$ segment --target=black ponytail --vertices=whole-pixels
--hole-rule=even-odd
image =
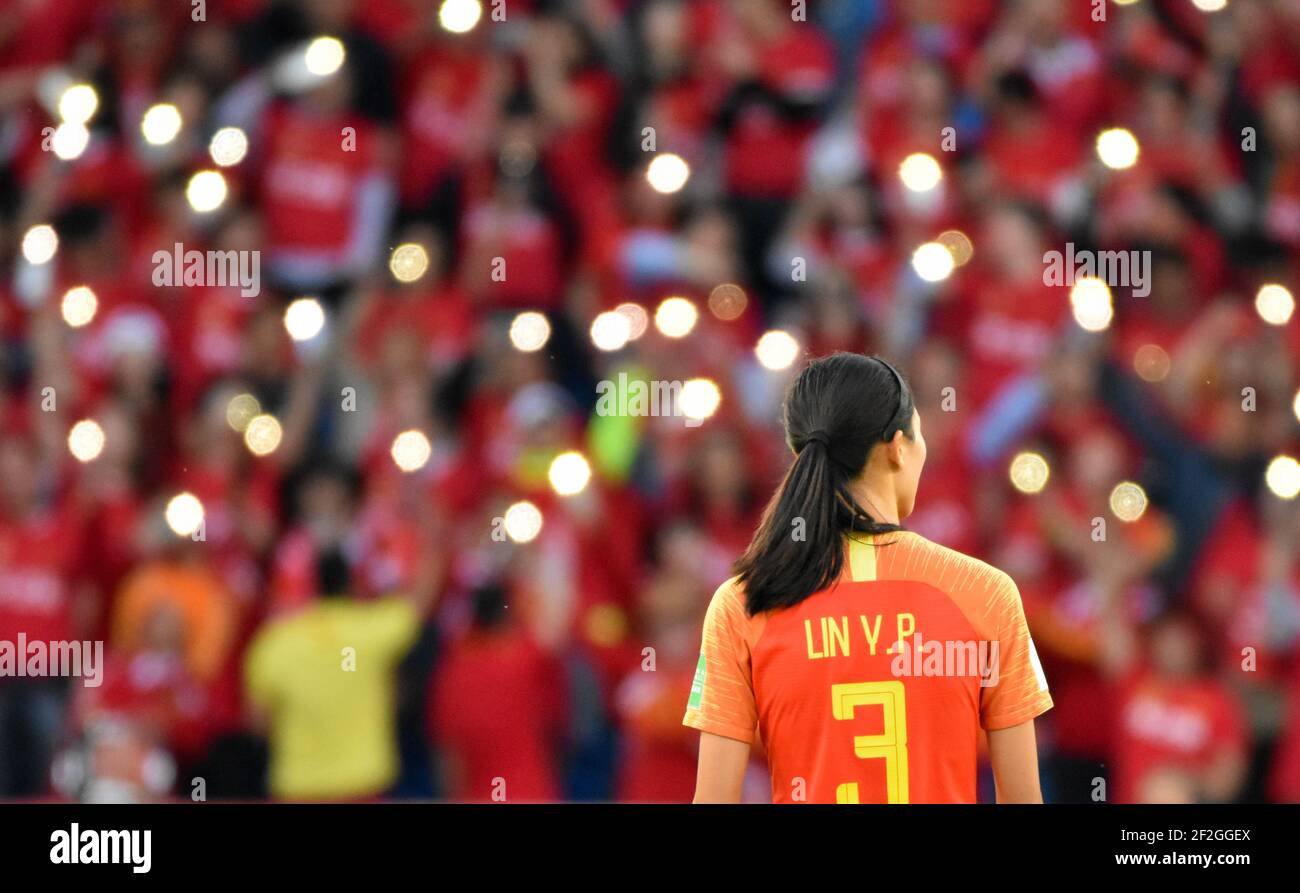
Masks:
[[[913,402],[910,392],[895,368],[879,358],[841,352],[812,362],[791,385],[784,402],[783,417],[787,443],[796,456],[767,508],[751,543],[734,568],[745,591],[749,614],[795,605],[838,580],[844,565],[844,536],[850,532],[881,533],[902,529],[896,524],[883,523],[871,518],[853,497],[849,485],[862,471],[875,443],[891,440],[898,429],[911,439]]]

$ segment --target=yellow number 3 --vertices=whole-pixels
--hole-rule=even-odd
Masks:
[[[908,777],[907,724],[904,686],[898,681],[834,684],[831,690],[833,715],[836,720],[850,720],[859,706],[881,705],[883,713],[883,732],[873,735],[858,735],[854,737],[854,748],[856,756],[861,759],[885,759],[888,803],[909,803]],[[841,803],[859,803],[858,782],[847,782],[836,788],[836,802]]]

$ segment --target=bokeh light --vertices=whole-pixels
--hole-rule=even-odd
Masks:
[[[974,253],[974,247],[970,238],[963,232],[959,230],[946,230],[934,240],[947,249],[951,256],[955,265],[959,267],[968,263],[972,260]]]
[[[943,172],[937,160],[931,155],[924,153],[915,153],[906,157],[901,163],[899,169],[899,176],[904,186],[909,190],[915,192],[927,192],[935,188],[941,181],[943,177]]]
[[[92,461],[101,454],[105,445],[105,434],[101,426],[94,420],[86,419],[77,422],[71,429],[68,436],[68,447],[71,454],[79,461],[84,463]]]
[[[1121,128],[1113,128],[1102,131],[1098,136],[1096,142],[1096,150],[1098,157],[1106,167],[1116,170],[1131,168],[1137,162],[1140,152],[1138,141],[1129,130]]]
[[[551,332],[550,323],[544,315],[535,311],[525,311],[516,315],[510,327],[509,336],[514,347],[521,352],[534,352],[545,346],[549,339]]]
[[[914,251],[911,261],[914,270],[920,278],[928,282],[939,282],[947,279],[953,272],[955,265],[954,257],[947,248],[941,242],[928,242],[921,245]]]
[[[768,370],[777,371],[788,369],[799,355],[800,345],[793,335],[783,330],[770,330],[760,337],[755,348],[755,354],[760,364]]]
[[[88,324],[94,319],[98,308],[98,298],[92,289],[84,285],[71,287],[64,295],[61,302],[61,314],[66,324],[73,328],[83,327]]]
[[[1274,283],[1262,285],[1255,296],[1255,307],[1260,318],[1270,325],[1281,326],[1289,322],[1295,310],[1295,300],[1290,291],[1282,285]]]
[[[683,415],[694,420],[704,420],[714,415],[721,404],[721,390],[715,382],[707,378],[693,378],[683,384],[680,395],[680,408]]]
[[[1273,701],[1299,691],[1269,663],[1300,654],[1257,590],[1300,569],[1300,277],[1300,92],[1283,52],[1300,33],[1300,0],[1051,0],[810,4],[810,22],[790,23],[783,0],[639,3],[626,0],[240,0],[207,4],[207,24],[183,21],[185,2],[110,1],[0,0],[0,31],[10,36],[0,138],[7,261],[0,313],[7,420],[0,435],[13,498],[62,510],[63,495],[92,498],[95,589],[150,574],[161,559],[204,564],[247,610],[221,664],[229,671],[280,610],[317,594],[315,560],[343,545],[354,597],[411,596],[454,626],[497,626],[500,666],[541,673],[537,650],[595,650],[588,687],[618,696],[619,741],[584,777],[588,788],[654,801],[690,797],[691,760],[637,760],[660,746],[653,721],[671,674],[690,673],[707,595],[746,544],[734,519],[767,502],[792,461],[780,429],[784,391],[810,361],[840,351],[896,353],[914,382],[932,452],[908,527],[1008,572],[1032,601],[1043,558],[1055,590],[1086,595],[1099,570],[1125,582],[1120,604],[1137,624],[1162,590],[1168,548],[1200,543],[1206,568],[1248,581],[1196,599],[1214,615],[1214,676],[1239,678],[1241,643],[1260,647],[1259,685]],[[1207,766],[1156,767],[1110,800],[1265,799],[1269,748],[1251,747],[1207,797]],[[58,747],[57,761],[78,763],[64,800],[99,791],[135,801],[169,796],[151,769],[98,778],[79,747]],[[500,718],[500,704],[460,684],[445,661],[423,680],[473,730]],[[1196,464],[1165,459],[1225,454],[1215,486],[1232,512],[1196,513]],[[1092,672],[1064,713],[1091,697],[1093,730],[1123,726],[1123,705]],[[457,762],[468,742],[421,727],[409,747]],[[1300,743],[1300,709],[1266,715],[1268,737]],[[1043,635],[1037,643],[1051,683],[1075,643]],[[42,792],[52,774],[35,749],[13,782]],[[530,775],[563,780],[572,754],[549,747]],[[341,776],[303,766],[302,799],[319,799]],[[1068,759],[1065,734],[1039,741],[1045,767]],[[548,711],[564,730],[583,723],[581,699]],[[626,672],[646,645],[657,646],[660,674]],[[365,720],[336,697],[321,726]],[[1150,657],[1153,630],[1139,622],[1129,658]],[[436,792],[452,800],[476,796],[452,772]],[[144,615],[126,640],[168,633]],[[492,767],[525,800],[518,765]],[[230,678],[226,700],[247,702],[247,680]],[[181,761],[211,763],[207,735]],[[78,570],[18,551],[60,578]],[[1300,799],[1300,749],[1293,783],[1273,799]],[[249,737],[248,710],[220,730]],[[1110,24],[1084,21],[1087,6],[1109,7]],[[108,665],[133,657],[109,640]],[[321,692],[349,682],[321,672]]]
[[[457,34],[467,33],[477,25],[482,15],[482,8],[479,0],[443,0],[438,12],[439,24],[444,30]]]
[[[680,191],[686,184],[690,176],[690,168],[686,161],[679,156],[671,153],[662,153],[652,159],[647,168],[646,177],[651,187],[659,193],[670,194]]]
[[[1113,300],[1110,288],[1104,281],[1098,278],[1085,276],[1077,279],[1069,294],[1074,319],[1079,326],[1088,332],[1100,332],[1108,328],[1114,316]]]
[[[597,315],[590,326],[590,337],[593,345],[600,350],[608,352],[620,350],[627,344],[631,337],[631,322],[627,315],[614,311],[606,311]]]
[[[1109,505],[1112,513],[1120,520],[1127,523],[1131,523],[1139,519],[1145,513],[1148,503],[1147,495],[1142,487],[1133,481],[1125,481],[1116,485],[1112,490],[1109,497]]]
[[[424,247],[416,243],[405,243],[396,247],[391,254],[389,262],[389,269],[396,280],[403,283],[415,282],[424,276],[429,266],[429,257]]]
[[[659,304],[655,314],[655,325],[661,334],[670,338],[683,338],[694,329],[698,319],[698,312],[693,302],[686,298],[673,296],[665,299]]]
[[[189,180],[186,190],[187,200],[193,210],[200,213],[208,213],[214,211],[223,205],[227,196],[228,190],[225,178],[219,171],[205,170],[195,173]]]
[[[267,413],[262,413],[250,419],[244,431],[244,441],[248,449],[256,456],[265,456],[271,454],[279,447],[283,435],[282,426],[276,417]]]
[[[238,164],[246,157],[249,146],[248,138],[244,131],[237,127],[230,126],[221,128],[215,132],[209,143],[209,154],[214,163],[222,167],[230,167]]]
[[[53,227],[48,224],[38,224],[28,229],[24,235],[21,248],[23,256],[27,262],[36,265],[46,264],[55,256],[59,244],[57,235]]]
[[[645,308],[635,302],[625,302],[615,307],[615,312],[623,315],[627,318],[629,326],[629,340],[634,341],[643,336],[649,325],[649,317]]]
[[[504,517],[504,527],[506,535],[513,541],[521,544],[531,542],[540,534],[543,524],[543,516],[539,509],[532,502],[525,500],[512,504],[506,511]]]
[[[409,473],[423,468],[428,462],[432,454],[432,445],[428,437],[420,430],[413,429],[402,432],[396,436],[391,446],[391,457],[399,469]]]
[[[732,321],[739,318],[745,311],[748,301],[746,293],[742,287],[733,283],[724,283],[713,288],[709,296],[707,303],[710,312],[718,319],[724,321]]]
[[[1289,500],[1295,498],[1300,492],[1300,462],[1290,455],[1278,455],[1272,459],[1267,467],[1265,475],[1265,483],[1269,490],[1277,497]]]
[[[291,338],[298,342],[310,340],[321,332],[325,324],[325,313],[320,301],[313,297],[303,297],[295,300],[289,304],[284,313],[284,327]]]
[[[1139,347],[1135,353],[1133,366],[1136,373],[1144,380],[1150,382],[1158,382],[1166,379],[1171,369],[1171,359],[1166,351],[1160,346],[1156,344],[1146,344]]]
[[[314,38],[305,50],[305,61],[307,69],[310,73],[319,77],[326,77],[334,74],[341,68],[344,63],[346,56],[345,48],[337,38],[328,36]]]
[[[144,114],[141,120],[140,130],[146,142],[154,146],[162,146],[171,143],[179,134],[183,126],[182,117],[178,108],[171,103],[162,103],[151,106]]]
[[[573,450],[557,455],[552,461],[548,470],[548,479],[554,491],[560,496],[573,496],[585,490],[592,476],[592,471],[587,459],[580,453]]]
[[[99,105],[99,97],[94,87],[85,83],[78,83],[70,86],[61,94],[57,106],[59,116],[63,122],[84,125],[88,123],[95,114]]]
[[[80,157],[88,146],[90,137],[89,131],[83,124],[72,122],[64,122],[56,127],[51,140],[51,149],[60,160],[71,161]]]
[[[226,411],[226,421],[232,429],[241,433],[246,431],[250,422],[261,413],[261,405],[256,397],[248,393],[242,393],[234,396],[228,401]]]
[[[192,535],[203,524],[205,512],[201,501],[191,493],[183,492],[172,497],[165,508],[165,520],[172,532],[178,536],[185,537]]]
[[[1009,469],[1010,480],[1015,489],[1025,494],[1036,494],[1044,489],[1050,477],[1050,468],[1046,459],[1036,452],[1026,451],[1018,453],[1012,460]]]

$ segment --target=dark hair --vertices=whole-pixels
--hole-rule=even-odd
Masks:
[[[331,480],[337,483],[345,490],[349,503],[355,505],[364,494],[364,476],[356,466],[339,461],[319,453],[314,453],[296,465],[290,474],[286,475],[281,484],[281,494],[288,509],[287,514],[290,520],[296,522],[302,520],[304,496],[309,487],[319,481]],[[214,386],[213,394],[218,390]]]
[[[795,605],[838,579],[844,564],[844,536],[850,532],[879,533],[902,529],[896,524],[882,523],[870,517],[852,496],[848,484],[862,472],[874,444],[890,440],[899,429],[912,439],[913,398],[901,375],[882,358],[842,352],[812,361],[791,385],[784,400],[783,419],[787,444],[796,455],[781,484],[767,506],[753,540],[734,568],[745,591],[749,614]],[[802,519],[804,538],[797,541],[792,534]]]
[[[994,86],[997,99],[1018,104],[1037,104],[1040,97],[1036,86],[1030,74],[1023,69],[1014,69],[1002,73],[995,79]]]
[[[316,565],[319,594],[324,598],[338,597],[347,595],[351,582],[351,571],[347,558],[338,546],[325,548],[318,557]]]
[[[476,588],[471,595],[472,609],[472,624],[475,629],[484,630],[494,629],[502,625],[508,616],[507,601],[507,593],[505,588],[499,581],[490,581]]]

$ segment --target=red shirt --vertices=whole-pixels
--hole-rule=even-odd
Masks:
[[[411,63],[405,93],[403,128],[403,155],[401,186],[403,200],[408,203],[423,202],[443,177],[449,174],[465,152],[488,123],[494,95],[492,76],[494,67],[484,54],[472,51],[467,52],[440,42],[427,49]]]
[[[618,796],[619,801],[689,803],[693,799],[696,779],[698,735],[681,725],[681,693],[690,688],[694,667],[689,664],[684,667],[659,667],[653,673],[637,669],[628,674],[619,687],[615,703],[624,727],[624,752],[620,765]]]
[[[186,758],[201,756],[203,746],[211,737],[209,700],[206,688],[189,672],[180,656],[143,652],[129,656],[107,655],[103,672],[103,686],[78,689],[77,711],[85,721],[100,713],[126,716],[150,729],[164,741],[172,751]]]
[[[467,252],[485,267],[470,271],[470,284],[489,305],[538,309],[557,309],[563,297],[564,273],[561,262],[562,246],[561,234],[555,222],[538,208],[528,205],[510,208],[496,200],[472,202],[462,220],[462,237],[467,247]],[[496,258],[500,258],[504,266],[498,266]]]
[[[1047,117],[1034,115],[1014,128],[994,127],[983,145],[983,153],[989,164],[997,192],[1024,198],[1048,205],[1055,199],[1057,190],[1078,174],[1082,160],[1079,142],[1063,138],[1059,130]]]
[[[803,153],[806,142],[815,129],[815,122],[790,122],[782,120],[772,108],[761,104],[749,104],[742,109],[727,142],[725,157],[726,178],[730,191],[749,196],[787,197],[795,193],[802,183],[805,164]],[[823,94],[830,88],[833,72],[833,56],[828,44],[816,28],[795,26],[787,29],[777,40],[756,50],[761,60],[757,78],[766,89],[793,98]]]
[[[323,117],[306,114],[291,107],[283,107],[272,113],[266,129],[265,144],[269,146],[263,171],[262,189],[268,240],[272,253],[290,251],[345,252],[351,239],[358,189],[368,175],[377,172],[376,136],[358,117],[348,115]],[[355,128],[355,151],[343,151],[343,128]]]
[[[1285,647],[1271,642],[1267,584],[1263,572],[1267,558],[1268,541],[1250,505],[1245,500],[1238,500],[1229,506],[1220,518],[1213,535],[1202,546],[1191,583],[1194,607],[1205,615],[1216,635],[1217,656],[1222,667],[1240,671],[1244,647],[1253,649],[1257,660],[1254,675],[1260,683],[1278,680],[1286,668]],[[1300,577],[1293,571],[1290,592],[1300,592]]]
[[[1300,802],[1300,722],[1291,721],[1285,725],[1276,749],[1269,781],[1269,792],[1272,799],[1278,802]],[[1300,717],[1300,660],[1294,666],[1287,693],[1286,715],[1290,717]]]
[[[472,349],[476,341],[476,322],[472,306],[462,291],[451,285],[424,291],[399,291],[388,294],[378,302],[363,323],[358,336],[358,346],[363,359],[368,363],[376,362],[390,337],[411,337],[417,339],[428,362],[436,369],[443,369],[463,359]]]
[[[73,47],[87,36],[88,24],[95,23],[98,17],[93,14],[95,4],[84,0],[0,0],[0,16],[18,19],[9,40],[0,43],[0,72],[23,67],[42,67],[68,58]]]
[[[1015,375],[1036,369],[1050,356],[1069,317],[1069,288],[1050,287],[1035,279],[1025,282],[1011,282],[994,275],[972,270],[968,285],[953,308],[945,313],[944,325],[955,327],[969,358],[966,390],[972,393],[966,398],[979,407]]]
[[[447,793],[452,800],[489,801],[498,790],[508,802],[548,801],[558,798],[559,790],[555,761],[549,749],[560,712],[563,679],[556,664],[525,636],[514,632],[472,633],[452,646],[443,666],[435,673],[429,694],[430,737],[450,754],[458,770]]]
[[[244,296],[239,286],[202,286],[190,289],[179,304],[177,316],[172,326],[171,351],[172,371],[176,378],[175,406],[179,412],[188,412],[203,395],[204,389],[217,379],[238,372],[244,360],[246,334],[252,317],[265,299],[261,296]]]
[[[29,641],[67,641],[73,637],[71,609],[82,549],[82,527],[69,510],[60,508],[41,512],[20,522],[0,517],[0,639],[15,641],[19,632],[24,633]]]
[[[1221,755],[1244,752],[1247,742],[1247,729],[1241,709],[1230,691],[1216,680],[1204,678],[1181,681],[1163,679],[1148,671],[1137,675],[1121,686],[1120,705],[1116,754],[1116,802],[1134,802],[1140,798],[1143,784],[1153,772],[1167,767],[1193,773],[1205,772]]]

